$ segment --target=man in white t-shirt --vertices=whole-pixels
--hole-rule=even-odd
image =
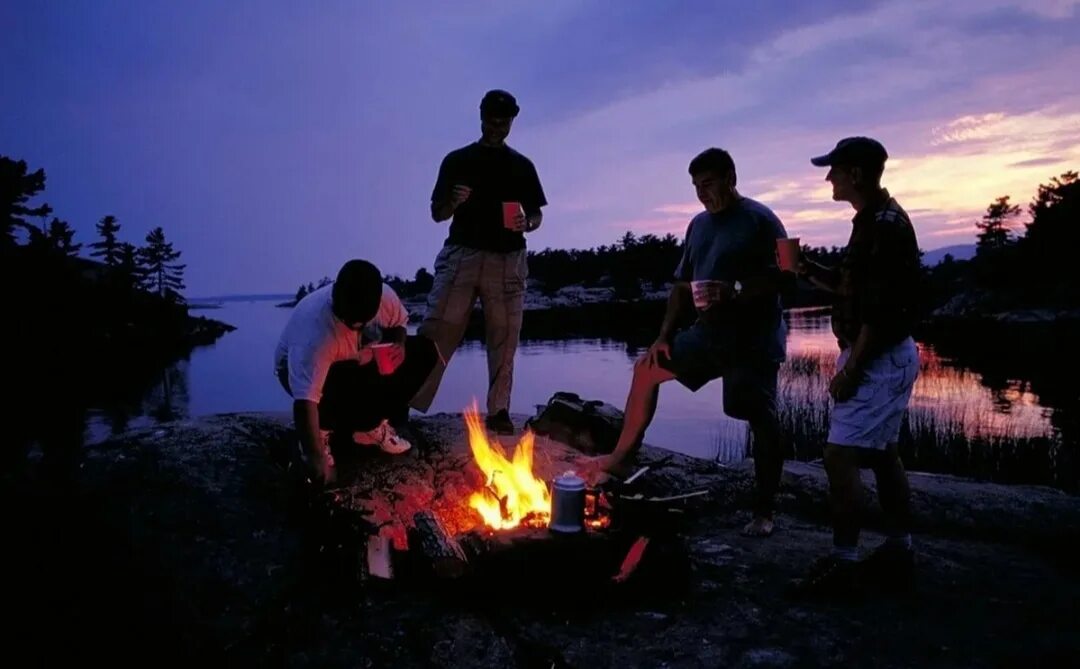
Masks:
[[[363,260],[350,260],[341,268],[334,283],[310,293],[296,305],[279,340],[274,357],[275,374],[285,390],[293,397],[293,414],[302,456],[316,482],[329,483],[334,479],[334,462],[329,447],[331,433],[350,436],[355,444],[376,446],[391,455],[406,452],[412,446],[396,432],[390,421],[407,419],[408,403],[436,363],[437,355],[433,343],[426,338],[406,335],[408,313],[393,290],[383,283],[381,273],[373,264]],[[375,362],[372,343],[390,344],[382,371]]]

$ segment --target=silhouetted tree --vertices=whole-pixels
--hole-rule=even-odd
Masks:
[[[167,242],[162,227],[155,227],[146,237],[146,246],[139,250],[140,265],[145,273],[149,284],[149,288],[163,298],[169,297],[170,292],[177,294],[185,287],[183,281],[183,272],[186,265],[174,263],[182,253],[174,250],[171,243]]]
[[[15,161],[5,156],[0,156],[0,248],[9,248],[15,246],[15,229],[20,228],[30,231],[36,231],[36,227],[29,223],[25,218],[47,216],[52,210],[47,203],[35,208],[27,206],[27,202],[40,193],[45,187],[45,173],[42,168],[28,174],[26,161]]]
[[[120,227],[115,217],[111,215],[106,215],[96,225],[97,232],[101,236],[101,240],[88,245],[92,250],[90,254],[92,257],[101,258],[105,265],[112,267],[119,265],[120,261],[120,243],[117,238]]]
[[[74,231],[67,222],[54,217],[47,229],[45,238],[49,249],[68,256],[76,256],[81,249],[82,245],[73,242]]]
[[[1039,297],[1053,301],[1080,301],[1080,279],[1075,268],[1075,250],[1080,247],[1080,183],[1077,172],[1071,171],[1051,179],[1049,184],[1040,185],[1033,201],[1029,206],[1031,221],[1026,224],[1025,236],[1019,244],[1025,277],[1031,285],[1029,291],[1032,298]]]
[[[301,284],[298,289],[295,296],[295,301],[298,302],[305,297],[308,293],[307,287],[305,285]]]
[[[1010,242],[1010,233],[1009,222],[1019,214],[1019,206],[1010,204],[1008,196],[1002,196],[989,205],[986,213],[976,226],[980,231],[977,237],[976,254],[981,255],[1006,248]]]
[[[415,274],[412,289],[416,294],[428,293],[432,289],[434,282],[434,277],[426,268],[420,267]]]
[[[49,235],[49,227],[46,222],[49,216],[54,212],[50,205],[46,204],[38,209],[38,216],[41,220],[40,232],[41,234],[39,239],[42,239],[48,241]]]
[[[145,288],[145,277],[142,268],[140,267],[138,251],[133,244],[126,242],[120,242],[118,249],[118,256],[117,273],[123,278],[130,288]]]

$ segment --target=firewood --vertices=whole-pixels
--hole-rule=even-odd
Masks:
[[[640,502],[661,503],[666,502],[677,501],[710,494],[708,490],[700,490],[683,494],[667,496],[658,496],[646,497],[641,493],[637,493],[633,495],[619,495],[617,499]]]
[[[571,534],[554,534],[547,528],[518,527],[513,529],[488,532],[475,530],[456,536],[458,543],[463,548],[469,562],[475,565],[482,559],[497,559],[500,555],[512,553],[519,556],[537,556],[551,552],[555,554],[579,551],[601,550],[612,539],[606,533],[590,532],[585,531]]]
[[[466,572],[468,564],[465,554],[456,539],[450,536],[442,522],[430,511],[420,511],[413,516],[414,527],[410,532],[410,547],[418,548],[421,553],[430,564],[436,575],[442,578],[458,578]]]
[[[393,572],[391,543],[389,538],[381,535],[373,535],[368,537],[367,546],[367,558],[368,574],[375,577],[385,579],[393,579]]]

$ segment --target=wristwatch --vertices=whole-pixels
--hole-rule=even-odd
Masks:
[[[740,281],[736,280],[733,285],[733,292],[732,299],[738,299],[743,289],[743,285]]]

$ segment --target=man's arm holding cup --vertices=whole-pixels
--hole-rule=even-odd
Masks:
[[[806,279],[819,288],[828,292],[836,292],[840,283],[839,271],[825,266],[806,258],[801,258],[798,265],[797,271],[798,275]]]
[[[382,335],[382,343],[393,344],[390,348],[390,359],[395,370],[404,362],[406,355],[405,343],[407,335],[407,331],[405,327],[391,327],[383,330]]]
[[[534,232],[541,226],[543,218],[542,212],[538,209],[534,212],[527,213],[525,222],[524,232]]]
[[[527,214],[522,207],[514,216],[507,226],[510,230],[521,233],[532,232],[539,228],[542,222],[543,217],[540,209]]]

